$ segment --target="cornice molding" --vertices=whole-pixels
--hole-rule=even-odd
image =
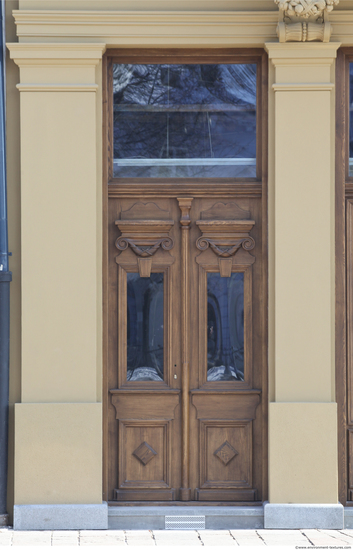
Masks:
[[[231,11],[227,12],[159,11],[152,12],[134,11],[107,12],[81,11],[13,10],[19,41],[32,39],[61,38],[70,39],[74,38],[88,39],[99,42],[106,42],[109,46],[142,44],[151,45],[244,45],[262,46],[267,40],[276,40],[276,26],[278,22],[278,15],[276,11],[237,12]]]
[[[203,46],[222,45],[246,45],[263,47],[265,42],[277,42],[278,11],[266,11],[190,12],[180,11],[176,12],[106,11],[85,11],[13,10],[20,45],[32,40],[88,40],[90,44],[76,43],[77,47],[83,46],[87,49],[95,43],[106,44],[110,46],[153,45],[199,45]],[[330,13],[330,20],[333,30],[331,40],[335,42],[340,41],[344,45],[353,45],[353,10],[338,10]]]

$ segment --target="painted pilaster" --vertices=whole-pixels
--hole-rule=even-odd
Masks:
[[[73,523],[64,518],[62,523],[77,528],[88,527],[82,518],[92,517],[91,528],[106,528],[101,511],[91,513],[81,506],[102,505],[102,457],[101,392],[99,382],[101,378],[101,211],[101,144],[96,135],[100,135],[101,89],[98,69],[106,46],[101,44],[17,43],[8,45],[12,57],[20,69],[21,142],[22,344],[21,402],[15,406],[15,501],[14,526],[27,525],[29,516],[33,524],[40,528],[33,505],[55,505],[46,511],[49,530],[57,514],[55,506],[63,504],[77,506],[71,510],[59,510],[59,514],[69,514]]]
[[[270,155],[272,165],[269,185],[270,259],[270,349],[269,464],[269,504],[265,513],[265,527],[343,527],[343,510],[338,503],[337,426],[334,379],[335,277],[334,221],[335,103],[334,91],[336,54],[339,44],[301,43],[268,43],[266,47],[270,58],[270,116],[274,138]],[[289,522],[283,519],[287,506],[294,504],[303,505],[298,517],[290,509]],[[305,506],[316,512],[312,517]]]

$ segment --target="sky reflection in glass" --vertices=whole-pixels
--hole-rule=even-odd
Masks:
[[[256,177],[256,64],[192,65],[132,65],[114,64],[113,71],[114,110],[114,177]]]

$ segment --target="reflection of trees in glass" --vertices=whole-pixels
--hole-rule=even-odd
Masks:
[[[219,273],[207,273],[207,358],[208,380],[244,380],[244,273],[232,273],[231,278],[221,278]]]
[[[113,72],[114,114],[114,159],[187,159],[256,158],[256,65],[251,64],[243,65],[114,65]],[[118,175],[154,177],[163,176],[186,176],[208,175],[234,176],[234,166],[216,166],[216,160],[214,166],[192,166],[186,163],[175,163],[172,167],[163,165],[149,166],[116,164]],[[244,170],[244,165],[237,169]]]
[[[349,95],[349,108],[350,106],[349,113],[349,154],[350,158],[353,158],[353,63],[349,63],[349,80],[350,84]],[[350,167],[350,168],[349,172],[352,177],[353,174],[353,167]]]
[[[141,278],[137,273],[127,273],[127,380],[163,380],[164,315],[163,308],[163,273],[152,273],[149,278]]]

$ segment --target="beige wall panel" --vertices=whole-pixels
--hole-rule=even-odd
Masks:
[[[75,84],[79,83],[84,84],[92,84],[95,80],[95,67],[91,67],[77,66],[74,61],[72,66],[67,65],[63,67],[55,65],[53,61],[53,66],[36,67],[30,66],[29,67],[21,66],[20,75],[21,73],[21,82],[34,83],[52,84],[56,83]]]
[[[331,298],[334,286],[331,267],[332,238],[331,185],[331,95],[329,91],[300,91],[296,92],[277,92],[275,100],[276,133],[275,248],[276,319],[275,323],[276,343],[276,401],[324,402],[332,400],[332,328],[333,316]]]
[[[15,409],[15,467],[16,471],[15,482],[15,504],[93,504],[102,502],[102,479],[101,405],[95,403],[85,404],[16,404]]]
[[[276,82],[284,83],[303,82],[308,83],[327,82],[327,83],[331,82],[331,63],[327,63],[326,60],[318,60],[314,70],[313,71],[312,61],[310,58],[309,63],[305,64],[305,60],[302,61],[300,66],[291,64],[290,63],[276,66]]]
[[[9,265],[12,272],[12,281],[10,287],[10,375],[9,398],[9,444],[8,467],[8,488],[7,509],[10,516],[10,525],[13,519],[12,514],[14,498],[14,403],[20,401],[21,397],[21,225],[20,220],[21,216],[20,203],[20,98],[16,85],[19,81],[19,70],[7,53],[6,66],[7,138],[7,176],[9,249],[13,253],[9,260]],[[6,41],[16,41],[16,30],[11,11],[18,8],[18,0],[13,0],[5,3],[6,27]]]
[[[22,212],[22,350],[22,402],[80,402],[96,400],[97,325],[97,265],[101,259],[97,257],[96,162],[96,93],[83,92],[21,92]]]
[[[338,499],[337,454],[337,416],[335,403],[271,403],[269,409],[269,467],[270,489],[269,499],[271,503],[337,503]]]

